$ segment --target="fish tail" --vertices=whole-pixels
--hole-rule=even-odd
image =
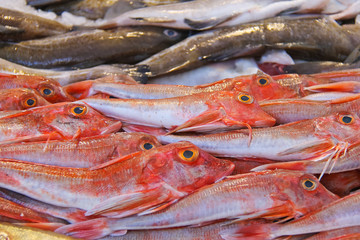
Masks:
[[[220,235],[223,239],[228,240],[259,240],[270,239],[274,238],[271,233],[273,228],[275,227],[274,224],[256,224],[254,225],[246,226],[242,226],[240,225],[231,229],[223,230],[219,232]]]
[[[108,222],[106,218],[99,218],[95,219],[72,224],[68,225],[59,228],[54,231],[61,234],[65,234],[76,238],[87,239],[97,239],[108,235],[113,232],[112,231],[108,226]],[[126,233],[125,231],[124,234]]]

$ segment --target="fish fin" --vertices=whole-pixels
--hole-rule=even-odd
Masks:
[[[65,226],[65,224],[61,223],[16,223],[14,224],[23,226],[36,228],[49,231],[54,231],[59,228],[63,226]]]
[[[113,159],[104,163],[98,165],[93,167],[89,168],[89,170],[97,170],[110,166],[110,165],[125,161],[134,157],[141,154],[142,152],[143,151],[139,151],[137,152],[131,153],[127,155],[123,156],[119,158]]]
[[[63,87],[64,91],[79,100],[86,98],[92,95],[91,93],[90,95],[91,90],[90,92],[92,86],[94,82],[93,80],[85,80],[87,81],[83,81],[70,84]]]
[[[349,63],[349,64],[357,62],[360,60],[360,45],[358,45],[348,56],[345,60],[344,63]]]
[[[218,18],[211,18],[211,20],[193,20],[186,18],[184,19],[184,23],[188,25],[190,27],[195,30],[203,30],[211,28],[220,24],[232,18],[227,16],[228,17]]]
[[[119,231],[115,231],[110,234],[110,236],[115,237],[124,236],[127,232],[127,230],[117,230]]]
[[[273,170],[276,169],[285,169],[299,171],[307,172],[316,174],[318,172],[312,172],[307,169],[308,166],[311,165],[318,163],[319,164],[326,163],[327,160],[323,159],[319,161],[309,160],[295,161],[287,162],[283,162],[267,164],[256,167],[250,170],[253,171]]]
[[[325,150],[329,150],[335,146],[333,144],[330,140],[330,142],[327,140],[316,140],[307,143],[301,144],[297,146],[293,147],[278,153],[279,156],[285,156],[298,153],[311,153],[324,152]]]
[[[150,208],[168,201],[170,196],[162,186],[152,189],[120,195],[110,198],[100,203],[90,210],[85,213],[85,216],[96,215],[100,214],[104,216],[115,218],[120,218],[131,215],[141,212]]]
[[[51,132],[53,133],[39,135],[37,136],[27,136],[19,137],[2,141],[0,141],[0,145],[16,143],[23,142],[39,141],[56,140],[63,137],[60,133],[56,132]]]
[[[175,19],[171,19],[163,17],[150,17],[152,18],[148,17],[147,18],[141,17],[131,17],[131,19],[136,21],[149,23],[172,23],[177,21]]]
[[[158,205],[142,212],[136,215],[139,215],[137,216],[147,215],[161,210],[166,208],[174,203],[178,201],[178,199],[174,199],[176,200],[173,200],[169,202]]]
[[[103,131],[99,134],[102,135],[108,134],[116,132],[121,129],[122,125],[122,122],[118,120],[114,123],[110,125],[103,129]]]
[[[224,115],[223,111],[219,110],[214,110],[216,111],[210,110],[208,110],[201,114],[191,119],[190,119],[181,125],[178,126],[166,133],[168,134],[165,135],[168,135],[183,129],[196,126],[199,125],[204,125],[209,123],[218,121],[222,119]]]
[[[65,234],[76,238],[87,239],[97,239],[108,235],[112,233],[112,231],[109,227],[107,218],[96,218],[98,219],[94,219],[77,223],[66,225],[55,230],[55,232],[62,234]]]
[[[24,33],[25,31],[24,29],[12,26],[6,25],[0,25],[0,33],[3,34],[15,34]]]
[[[243,226],[241,225],[230,229],[222,230],[219,233],[222,238],[226,240],[255,240],[272,239],[271,234],[274,225],[276,224],[255,224],[253,225]]]
[[[360,94],[353,94],[355,95],[347,96],[345,97],[332,100],[328,101],[332,104],[340,104],[355,100],[359,99],[360,98]]]
[[[130,124],[124,123],[122,127],[122,129],[126,132],[141,132],[149,134],[156,136],[164,135],[168,132],[163,128],[159,128],[146,126],[140,125]]]
[[[355,81],[344,81],[342,82],[338,82],[325,84],[321,84],[308,87],[304,88],[304,90],[307,90],[315,92],[337,91],[346,92],[359,93],[360,89],[360,83]]]

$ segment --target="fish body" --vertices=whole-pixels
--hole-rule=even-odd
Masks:
[[[16,225],[14,225],[9,223],[5,223],[1,222],[0,225],[1,237],[5,239],[11,239],[18,240],[22,239],[35,240],[75,240],[74,238],[59,234],[50,231],[46,231],[34,228]]]
[[[352,52],[354,48],[360,44],[359,39],[360,29],[354,25],[352,30],[343,28],[334,21],[327,18],[294,18],[278,17],[257,22],[230,27],[222,28],[197,34],[186,39],[154,55],[139,63],[149,65],[151,72],[151,76],[156,76],[178,70],[188,69],[200,66],[213,61],[221,61],[236,57],[243,57],[258,54],[266,48],[279,48],[304,54],[312,58],[325,58],[329,60],[344,60]],[[318,29],[315,35],[313,29]]]
[[[79,140],[70,141],[68,140],[56,140],[37,142],[31,142],[10,144],[1,146],[0,153],[0,158],[8,158],[37,163],[59,166],[70,167],[87,168],[96,166],[112,159],[121,157],[138,151],[142,151],[157,147],[161,145],[156,138],[150,135],[141,133],[126,133],[121,132],[117,133],[83,138]]]
[[[209,134],[200,136],[184,135],[157,135],[158,138],[163,144],[175,142],[182,140],[191,142],[208,152],[216,156],[240,158],[261,158],[270,159],[278,161],[293,161],[301,159],[303,160],[313,158],[317,158],[330,152],[336,151],[336,146],[348,141],[352,143],[356,142],[357,130],[359,127],[359,118],[355,115],[334,114],[309,120],[305,120],[273,127],[252,129],[251,138],[251,143],[248,142],[250,134],[248,130],[240,130],[229,132]],[[342,122],[342,118],[349,116],[355,118],[353,124],[346,124]]]
[[[305,239],[307,240],[355,240],[359,238],[360,236],[360,227],[358,226],[354,226],[356,227],[350,227],[333,230],[324,232],[318,233],[308,238]]]
[[[54,35],[63,34],[71,30],[71,27],[63,25],[59,22],[40,17],[32,14],[26,13],[5,8],[0,8],[0,40],[5,41],[20,41],[32,39],[41,38]]]
[[[10,74],[0,73],[0,89],[23,88],[30,88],[35,90],[44,98],[51,103],[60,102],[70,101],[74,101],[74,98],[72,97],[63,90],[61,86],[57,81],[47,78],[39,76],[16,75]]]
[[[108,214],[116,216],[126,216],[165,204],[169,204],[203,186],[214,182],[231,173],[235,166],[229,161],[216,159],[198,148],[192,144],[185,142],[174,143],[144,152],[140,152],[110,162],[92,169],[80,168],[68,168],[24,162],[18,160],[0,159],[3,171],[0,175],[1,186],[7,189],[18,192],[46,203],[64,207],[76,207],[87,211],[86,215],[101,214]],[[9,185],[9,181],[13,183]]]
[[[232,127],[240,128],[247,125],[254,126],[272,126],[274,123],[271,116],[265,114],[257,108],[257,104],[252,96],[246,93],[231,91],[218,91],[207,93],[201,93],[185,96],[171,98],[159,99],[95,99],[89,98],[82,101],[106,115],[123,121],[128,123],[160,128],[170,129],[172,131],[208,131]]]
[[[78,103],[70,103],[64,102],[30,109],[0,118],[0,130],[1,134],[0,141],[1,144],[27,141],[35,141],[63,139],[74,139],[115,132],[121,128],[121,122],[108,118],[104,116],[87,105]]]
[[[355,193],[328,204],[323,207],[296,220],[283,224],[255,225],[237,229],[230,230],[221,234],[224,239],[245,239],[243,240],[252,239],[273,239],[279,236],[288,235],[295,235],[316,232],[321,232],[353,226],[359,226],[360,215],[359,210],[360,212],[360,193]]]
[[[205,187],[183,199],[166,209],[160,212],[148,215],[131,217],[120,219],[101,218],[65,226],[57,229],[57,232],[76,237],[87,236],[93,238],[107,235],[115,231],[124,230],[142,230],[167,228],[185,226],[194,226],[220,220],[228,219],[247,220],[264,217],[263,218],[274,219],[284,217],[298,217],[317,208],[325,203],[329,203],[339,198],[323,187],[314,176],[297,172],[290,172],[274,171],[272,172],[264,172],[257,174],[242,174],[230,177],[227,179]],[[314,191],[310,191],[301,185],[305,181],[311,181],[314,185]]]
[[[15,110],[22,110],[31,108],[39,106],[44,106],[49,105],[51,104],[35,91],[31,89],[23,88],[15,88],[13,89],[0,89],[0,111]]]
[[[1,47],[0,57],[19,64],[31,67],[40,68],[51,68],[77,65],[78,66],[88,67],[101,64],[106,62],[125,63],[136,63],[168,47],[184,38],[186,34],[182,32],[169,29],[154,27],[124,27],[113,31],[93,30],[75,31],[60,35],[36,40],[29,40],[14,44],[7,44]]]

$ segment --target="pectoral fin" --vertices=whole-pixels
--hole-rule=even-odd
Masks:
[[[285,156],[293,154],[306,153],[311,154],[312,152],[315,156],[316,153],[322,152],[326,152],[326,151],[331,149],[335,146],[332,143],[326,140],[316,140],[318,141],[314,141],[298,145],[298,146],[291,148],[288,149],[279,153],[278,155],[281,156]]]
[[[220,24],[232,18],[233,17],[225,16],[227,17],[219,18],[213,18],[205,20],[193,20],[186,18],[184,19],[184,23],[185,23],[191,28],[195,30],[203,30],[211,28]]]

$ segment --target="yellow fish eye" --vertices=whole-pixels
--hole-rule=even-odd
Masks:
[[[310,179],[303,179],[301,183],[303,188],[306,190],[311,191],[316,189],[317,185],[318,184],[314,181]]]
[[[257,81],[258,85],[262,87],[268,85],[269,84],[269,80],[268,79],[264,77],[261,77],[257,79]]]
[[[339,117],[339,121],[344,124],[349,125],[347,124],[352,124],[354,121],[354,117],[350,115],[342,115]]]
[[[70,113],[75,116],[77,116],[75,117],[81,116],[87,113],[87,109],[86,106],[74,106],[76,107],[72,107],[70,110]]]
[[[37,100],[33,97],[29,97],[31,98],[27,98],[24,102],[23,104],[25,108],[30,108],[36,106],[37,102]]]
[[[253,98],[252,96],[247,94],[242,93],[238,95],[238,99],[239,101],[244,103],[247,104],[251,104],[253,102]]]
[[[183,160],[187,162],[191,162],[197,159],[199,154],[199,151],[197,149],[191,148],[187,148],[189,149],[184,149],[179,152],[179,157]]]
[[[155,147],[154,146],[153,144],[149,142],[144,142],[146,143],[141,144],[141,149],[145,150],[149,150]]]

